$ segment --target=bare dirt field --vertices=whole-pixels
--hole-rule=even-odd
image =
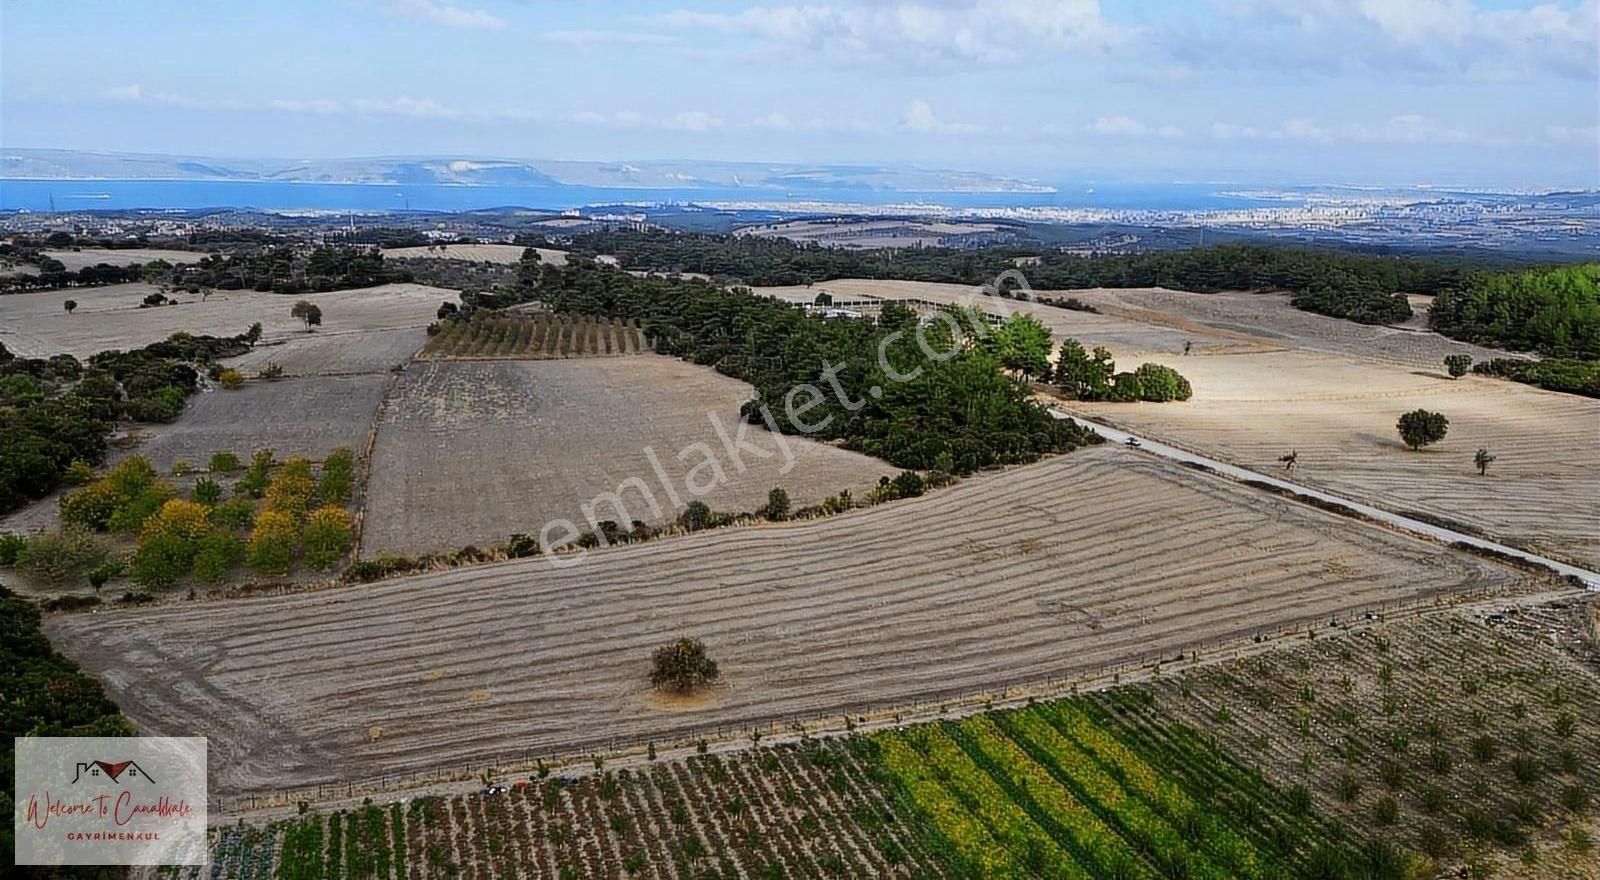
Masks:
[[[105,682],[112,697],[146,734],[209,735],[215,790],[224,794],[519,759],[525,754],[579,751],[779,720],[856,712],[1052,679],[1351,614],[1382,603],[1422,600],[1465,589],[1517,590],[1521,577],[1489,562],[1279,499],[1125,449],[1101,447],[978,478],[917,499],[790,525],[712,531],[593,553],[574,568],[557,568],[543,558],[422,575],[361,588],[51,617],[46,625],[53,642]],[[649,651],[683,633],[702,638],[723,669],[723,681],[703,699],[663,702],[646,683]],[[596,369],[616,361],[554,363]]]
[[[320,334],[427,327],[442,300],[456,301],[458,292],[414,284],[391,284],[377,287],[301,295],[285,295],[247,291],[217,291],[204,300],[182,294],[178,305],[140,308],[143,297],[159,288],[138,283],[101,287],[0,296],[0,341],[17,355],[38,356],[67,353],[83,358],[106,349],[137,347],[165,339],[175,332],[224,335],[242,334],[254,321],[263,323],[263,339],[269,342],[306,336],[299,320],[290,316],[291,305],[301,298],[318,304],[324,313]],[[79,305],[71,315],[64,312],[63,301],[73,298]]]
[[[959,305],[979,307],[1000,317],[1029,312],[1050,328],[1057,339],[1075,338],[1087,347],[1104,346],[1118,352],[1181,352],[1186,341],[1192,342],[1194,350],[1211,352],[1264,350],[1275,346],[1268,340],[1173,320],[1158,322],[1060,308],[1027,301],[982,296],[975,287],[961,284],[865,279],[843,279],[802,286],[754,288],[755,293],[808,304],[821,292],[829,292],[837,301],[865,297],[924,303],[940,306]],[[1083,299],[1090,291],[1039,292],[1039,296]]]
[[[162,260],[174,265],[199,262],[209,254],[203,251],[186,251],[159,249],[99,249],[85,248],[77,250],[45,250],[44,254],[61,262],[67,271],[75,271],[88,266],[108,264],[120,267],[135,263],[142,264]]]
[[[525,248],[519,245],[505,244],[448,244],[434,249],[424,246],[382,249],[385,259],[431,258],[436,259],[456,259],[477,262],[491,262],[505,264],[519,263]],[[568,252],[555,249],[535,248],[544,263],[558,267],[566,265]]]
[[[202,468],[214,452],[232,451],[245,461],[255,449],[271,448],[279,459],[299,455],[319,460],[337,446],[362,449],[390,377],[381,374],[285,379],[273,382],[253,381],[234,391],[214,389],[193,396],[180,419],[172,424],[134,426],[134,435],[140,442],[126,450],[117,450],[113,459],[135,453],[147,456],[158,469],[167,470],[178,460]]]
[[[581,506],[635,476],[649,484],[662,514],[653,515],[637,489],[627,491],[628,516],[618,516],[610,506],[599,506],[598,520],[637,519],[655,525],[675,518],[683,506],[672,502],[644,451],[650,447],[684,503],[697,499],[686,489],[685,476],[704,459],[694,453],[678,458],[691,444],[703,443],[716,454],[726,478],[699,499],[715,510],[747,512],[764,504],[770,488],[783,486],[797,508],[848,488],[859,494],[896,469],[876,459],[795,437],[783,438],[794,457],[793,469],[780,475],[786,459],[776,437],[762,428],[751,428],[746,439],[771,455],[745,454],[742,474],[726,451],[709,416],[714,413],[730,433],[737,431],[739,406],[751,395],[747,385],[706,368],[655,355],[641,354],[628,357],[537,361],[417,362],[403,377],[382,418],[374,453],[361,546],[363,557],[383,552],[414,554],[504,543],[512,532],[535,534],[550,520],[567,519],[589,529]]]
[[[1119,290],[1100,289],[1068,293],[1107,312],[1136,321],[1170,322],[1176,319],[1194,322],[1197,330],[1256,336],[1267,346],[1282,346],[1362,357],[1442,370],[1444,356],[1464,353],[1478,360],[1519,355],[1456,341],[1426,330],[1424,306],[1412,320],[1397,326],[1366,325],[1296,309],[1290,303],[1290,294],[1234,292],[1203,294],[1154,288]],[[1431,301],[1427,296],[1412,299]]]
[[[424,346],[428,338],[424,327],[381,330],[320,331],[309,334],[298,331],[269,339],[246,354],[223,361],[252,378],[267,364],[278,364],[287,376],[346,375],[387,371],[406,362]]]
[[[1503,541],[1592,568],[1600,561],[1600,401],[1472,376],[1452,381],[1437,372],[1309,351],[1191,357],[1155,355],[1151,358],[1179,369],[1194,385],[1194,399],[1182,404],[1064,404],[1066,408],[1257,471],[1282,473],[1278,457],[1293,450],[1300,455],[1291,479],[1397,512],[1417,513],[1460,524]],[[1450,418],[1449,436],[1417,453],[1403,446],[1395,427],[1399,415],[1418,407],[1440,412]],[[1484,476],[1478,476],[1472,460],[1480,446],[1499,456]]]

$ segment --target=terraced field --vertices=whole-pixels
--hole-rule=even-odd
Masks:
[[[366,588],[52,618],[48,633],[65,652],[102,677],[119,706],[148,732],[209,735],[221,794],[452,767],[512,763],[529,754],[581,751],[890,707],[1070,677],[1293,626],[1316,625],[1386,603],[1432,600],[1464,590],[1513,590],[1522,579],[1499,566],[1253,492],[1247,488],[1121,449],[1096,448],[967,482],[917,499],[789,526],[719,530],[594,553],[568,568],[541,558],[412,577]],[[651,649],[683,633],[702,638],[723,668],[723,682],[702,700],[662,702],[645,677]]]
[[[1600,865],[1583,836],[1595,825],[1596,757],[1600,755],[1600,678],[1579,659],[1585,646],[1571,598],[1489,614],[1450,613],[1391,623],[1105,692],[945,721],[712,754],[602,765],[565,777],[537,773],[495,780],[510,790],[371,804],[273,822],[225,826],[214,833],[214,874],[218,878],[633,877],[860,877],[1255,878],[1452,876],[1465,864],[1478,876],[1587,877]]]

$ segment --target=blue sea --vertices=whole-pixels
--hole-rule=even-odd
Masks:
[[[1033,207],[1095,208],[1117,210],[1199,210],[1285,204],[1281,202],[1225,195],[1229,184],[1176,184],[1078,183],[1058,185],[1055,193],[927,193],[856,189],[809,189],[793,192],[752,188],[639,189],[558,185],[532,186],[395,185],[195,180],[106,180],[0,179],[0,210],[49,211],[53,202],[56,211],[155,209],[251,208],[264,210],[453,211],[508,207],[563,210],[591,205],[636,202],[828,202],[876,205],[918,203],[958,208]]]

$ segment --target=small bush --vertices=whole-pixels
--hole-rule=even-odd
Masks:
[[[225,390],[236,390],[242,387],[245,381],[244,375],[236,369],[229,368],[221,371],[218,376],[218,382]]]
[[[242,465],[238,457],[233,452],[222,451],[213,454],[209,461],[208,470],[213,473],[219,473],[232,474],[241,469]]]
[[[305,559],[307,564],[319,570],[328,570],[335,566],[349,548],[352,540],[350,515],[343,507],[325,506],[314,511],[308,516],[302,537]]]
[[[191,498],[195,501],[212,508],[221,501],[223,491],[221,485],[215,481],[208,478],[202,478],[197,480],[191,490]]]
[[[53,583],[61,583],[78,577],[106,561],[110,554],[95,536],[80,529],[69,528],[62,531],[41,533],[27,538],[14,563],[17,568],[44,578]]]
[[[349,499],[353,490],[355,475],[355,459],[352,451],[342,447],[333,451],[324,461],[317,490],[317,494],[324,504],[343,504]]]

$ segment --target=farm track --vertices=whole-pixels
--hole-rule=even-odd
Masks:
[[[1445,596],[1459,590],[1510,589],[1521,578],[1504,568],[1116,449],[1103,447],[980,478],[925,498],[793,526],[713,532],[608,551],[562,571],[541,559],[419,576],[367,588],[51,619],[50,635],[89,670],[99,672],[131,717],[151,734],[201,722],[218,755],[218,792],[235,793],[407,773],[453,765],[510,763],[528,754],[580,751],[944,698],[1053,679],[1318,621],[1376,605]],[[722,664],[726,681],[698,704],[660,705],[644,683],[643,661],[654,646],[682,632],[703,638]]]

